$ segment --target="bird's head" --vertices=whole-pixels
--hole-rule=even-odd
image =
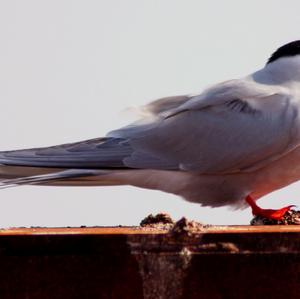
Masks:
[[[270,57],[267,62],[266,66],[260,71],[254,73],[254,77],[256,81],[261,82],[267,84],[289,84],[297,83],[297,86],[300,82],[300,40],[296,40],[282,46],[277,49]]]
[[[276,61],[282,58],[290,58],[300,55],[300,40],[296,40],[284,45],[279,48],[272,54],[267,63],[267,65]]]
[[[267,63],[266,67],[268,67],[275,70],[284,78],[297,81],[300,81],[300,40],[296,40],[284,45],[279,48],[272,54]]]

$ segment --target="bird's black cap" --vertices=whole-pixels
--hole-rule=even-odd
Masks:
[[[300,40],[297,40],[286,44],[279,48],[272,54],[267,63],[268,64],[275,61],[276,60],[283,57],[287,57],[294,56],[300,54]]]

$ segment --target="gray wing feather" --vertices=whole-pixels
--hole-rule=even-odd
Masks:
[[[182,95],[178,96],[173,96],[169,97],[161,98],[150,103],[142,107],[142,110],[146,112],[151,114],[156,115],[169,111],[169,110],[177,108],[191,99],[191,96],[187,95]]]
[[[123,159],[132,153],[132,148],[126,140],[118,138],[98,138],[79,142],[73,143],[50,147],[42,148],[38,148],[23,150],[0,152],[0,164],[9,165],[54,167],[63,168],[122,168],[126,167],[123,162]]]

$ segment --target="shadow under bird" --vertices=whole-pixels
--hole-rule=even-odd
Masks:
[[[272,54],[265,67],[243,78],[226,81],[215,85],[198,94],[169,97],[157,100],[143,107],[146,116],[139,121],[108,133],[106,137],[50,147],[0,152],[0,188],[22,185],[85,186],[131,185],[144,188],[160,190],[178,195],[189,201],[212,207],[231,206],[243,208],[247,202],[252,209],[253,214],[279,220],[293,206],[288,206],[278,210],[260,208],[256,203],[259,198],[275,190],[286,186],[300,179],[300,41],[294,41],[281,47]]]

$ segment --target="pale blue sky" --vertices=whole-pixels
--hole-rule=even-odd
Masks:
[[[205,87],[223,80],[244,76],[263,66],[273,51],[284,43],[300,38],[299,1],[233,1],[125,0],[79,1],[1,0],[0,5],[0,100],[1,106],[0,129],[0,150],[52,145],[103,136],[106,132],[127,123],[130,117],[122,112],[125,108],[142,105],[156,98],[172,95],[199,92]],[[87,225],[126,225],[137,224],[145,215],[162,211],[170,213],[175,219],[184,216],[207,223],[226,224],[237,224],[248,223],[251,217],[250,210],[229,212],[226,208],[212,209],[189,203],[175,196],[159,192],[126,187],[86,188],[21,187],[12,189],[0,190],[0,226],[21,226],[38,225],[42,226]],[[298,183],[259,200],[261,205],[267,207],[279,207],[288,203],[297,204],[300,200],[300,184]]]

